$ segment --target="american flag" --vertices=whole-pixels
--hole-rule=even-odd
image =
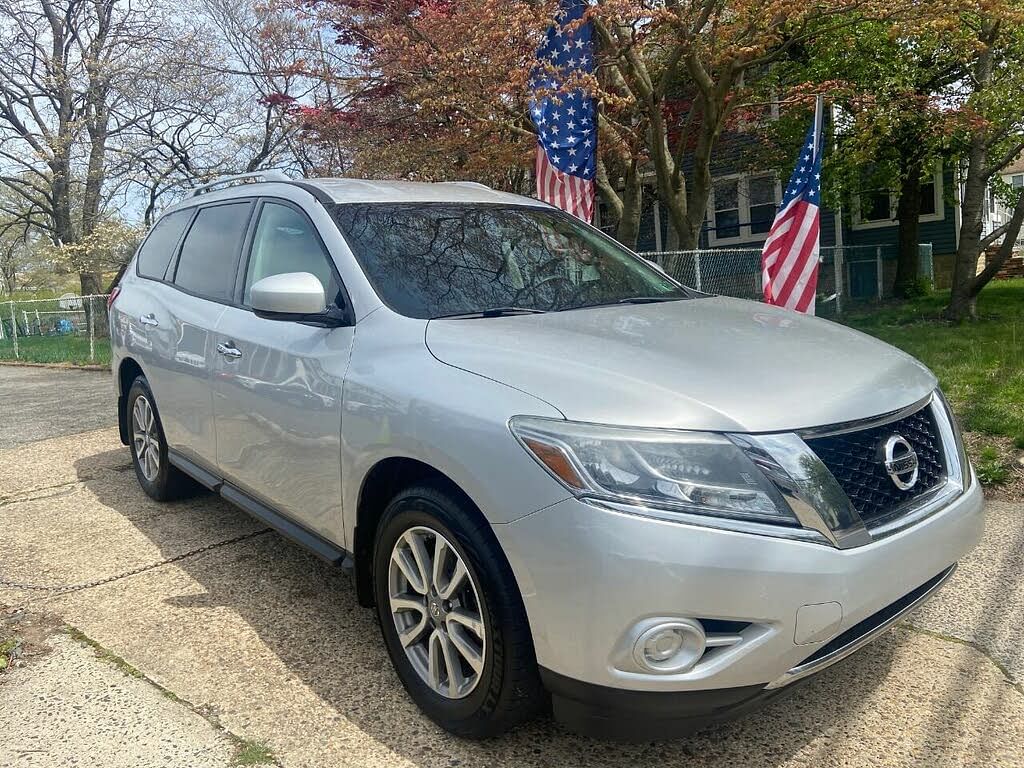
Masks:
[[[814,120],[808,133],[779,209],[765,242],[762,253],[763,293],[767,303],[814,315],[819,262],[819,241],[822,140],[822,98],[818,96]]]
[[[530,113],[537,130],[538,142],[535,171],[538,198],[571,213],[588,222],[592,219],[595,201],[595,163],[597,136],[593,100],[580,88],[564,91],[563,86],[575,72],[593,73],[594,61],[591,22],[579,23],[588,6],[585,0],[561,0],[554,24],[547,31],[544,41],[537,51],[538,64],[529,83],[535,95],[530,102]]]

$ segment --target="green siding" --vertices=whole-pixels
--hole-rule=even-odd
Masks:
[[[934,254],[950,254],[956,252],[955,210],[952,204],[954,184],[951,166],[947,163],[943,172],[944,219],[937,221],[921,222],[919,233],[919,242],[932,244]],[[894,225],[867,229],[852,229],[847,221],[844,230],[844,244],[851,246],[885,246],[886,255],[894,257],[898,239],[898,225]]]

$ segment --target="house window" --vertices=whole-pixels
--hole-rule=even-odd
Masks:
[[[738,238],[740,234],[739,199],[739,178],[716,181],[714,187],[715,215],[715,240]]]
[[[937,207],[936,190],[936,180],[934,175],[922,181],[920,192],[920,216],[932,216],[936,214]]]
[[[860,221],[865,222],[889,222],[894,218],[891,206],[891,193],[886,190],[876,190],[860,194]]]
[[[726,176],[715,180],[713,184],[709,226],[709,240],[712,245],[730,244],[747,240],[763,240],[770,228],[774,218],[781,192],[778,181],[772,174]]]
[[[884,190],[870,190],[854,195],[852,209],[853,229],[866,229],[898,225],[896,216],[898,197],[896,191]],[[944,220],[943,183],[943,170],[941,161],[937,161],[931,174],[922,180],[920,191],[921,198],[919,220],[923,222]]]
[[[1011,186],[1014,188],[1024,188],[1024,174],[1018,174],[1011,177]]]
[[[770,175],[750,178],[748,182],[750,208],[749,212],[750,230],[751,234],[766,234],[770,229],[776,209],[776,179]]]

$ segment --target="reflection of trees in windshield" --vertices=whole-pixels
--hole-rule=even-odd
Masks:
[[[679,288],[664,276],[565,215],[541,209],[471,205],[348,204],[336,206],[335,217],[353,252],[383,300],[402,314],[423,318],[480,311],[497,306],[557,310],[611,303],[640,296],[683,296]]]

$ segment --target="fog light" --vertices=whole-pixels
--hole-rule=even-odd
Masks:
[[[640,635],[634,644],[633,653],[634,660],[644,669],[662,674],[676,673],[686,671],[693,667],[704,653],[706,645],[705,633],[699,622],[683,619],[670,622],[660,623],[649,628]]]
[[[644,646],[644,653],[646,658],[651,661],[662,662],[672,658],[682,647],[684,640],[683,634],[674,629],[663,629],[656,632],[648,638]]]

